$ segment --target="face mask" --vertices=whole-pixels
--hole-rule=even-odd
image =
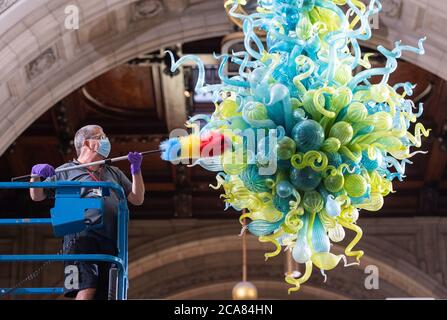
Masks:
[[[100,155],[106,158],[109,156],[111,150],[111,146],[110,142],[108,138],[104,138],[97,141],[99,141],[99,146],[96,152]]]

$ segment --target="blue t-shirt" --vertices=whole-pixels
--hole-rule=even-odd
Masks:
[[[118,196],[114,190],[110,190],[110,195],[105,197],[104,198],[103,226],[94,228],[81,232],[80,236],[87,236],[90,232],[104,237],[116,243],[117,233],[117,219],[119,200]],[[107,165],[104,165],[99,176],[96,173],[96,178],[102,182],[111,182],[119,185],[123,188],[126,198],[132,190],[132,183],[127,177],[119,168]],[[54,176],[45,180],[46,181],[72,181],[95,182],[94,178],[89,173],[88,168],[80,168],[58,173]],[[81,192],[81,197],[97,197],[101,195],[101,191],[99,189],[83,188]],[[79,163],[75,161],[73,162],[67,163],[57,168],[58,169],[79,165]],[[46,190],[47,195],[54,194],[54,190]],[[66,237],[65,241],[69,241],[71,236]]]

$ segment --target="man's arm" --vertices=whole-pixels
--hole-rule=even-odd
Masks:
[[[132,176],[132,189],[131,193],[129,193],[128,197],[128,201],[134,205],[138,206],[143,204],[144,200],[145,192],[145,187],[143,179],[141,172],[138,173],[133,175]]]
[[[132,184],[132,190],[128,196],[128,200],[131,204],[136,205],[142,205],[144,201],[145,192],[145,188],[141,170],[142,155],[137,152],[130,152],[128,155],[128,159],[131,164]]]
[[[39,177],[33,178],[31,178],[30,182],[39,182],[41,181],[41,177],[45,178],[45,179],[54,175],[55,175],[55,171],[53,167],[51,165],[45,164],[39,164],[32,167],[31,174]],[[42,188],[30,188],[30,196],[33,201],[41,201],[45,200],[47,196]]]
[[[33,201],[38,201],[36,202],[42,201],[46,199],[46,195],[43,188],[30,188],[30,196]],[[41,181],[40,177],[36,178],[31,178],[30,182],[41,182]]]

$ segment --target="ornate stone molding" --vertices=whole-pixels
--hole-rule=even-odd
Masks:
[[[35,78],[51,68],[55,64],[57,60],[57,56],[56,51],[52,48],[48,48],[35,59],[29,63],[26,67],[26,72],[29,79],[31,80]]]
[[[158,15],[164,11],[163,3],[159,0],[140,0],[134,4],[134,7],[132,21],[136,21],[153,17],[157,15]]]

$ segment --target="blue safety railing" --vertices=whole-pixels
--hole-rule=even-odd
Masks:
[[[103,196],[107,196],[111,190],[115,191],[119,199],[117,223],[117,246],[118,252],[117,256],[100,254],[34,254],[4,255],[0,254],[0,262],[9,262],[66,261],[99,261],[113,263],[118,267],[117,299],[122,300],[127,299],[128,279],[128,227],[129,213],[127,205],[127,200],[123,190],[119,185],[107,182],[90,182],[61,181],[57,182],[8,182],[0,183],[0,189],[28,189],[33,188],[54,189],[56,193],[55,207],[52,209],[51,218],[46,218],[30,219],[26,218],[10,219],[0,219],[0,226],[35,225],[52,225],[55,235],[59,236],[67,233],[71,229],[80,232],[79,217],[73,214],[73,221],[70,221],[70,213],[82,206],[82,201],[87,201],[89,208],[95,205],[92,200],[80,197],[83,188],[101,188]],[[18,288],[13,291],[13,295],[36,294],[62,294],[65,288]],[[7,288],[0,288],[0,295],[11,290]]]

